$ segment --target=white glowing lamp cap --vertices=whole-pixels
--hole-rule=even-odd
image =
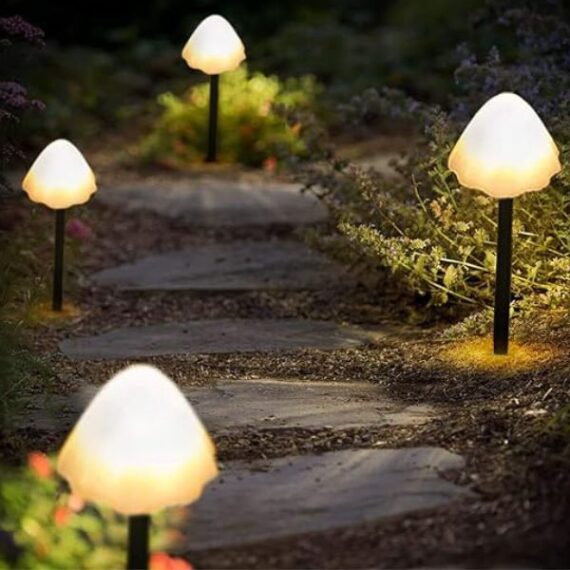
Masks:
[[[206,484],[216,477],[218,472],[215,456],[215,448],[205,428],[177,386],[155,367],[134,364],[116,375],[101,389],[83,414],[66,441],[58,457],[57,470],[69,482],[72,492],[86,500],[104,504],[125,515],[148,514],[170,506],[190,504],[200,497]]]
[[[513,93],[506,92],[493,97],[482,106],[466,127],[450,155],[448,163],[449,169],[454,172],[462,185],[469,188],[478,189],[495,198],[512,198],[528,192],[541,190],[549,185],[551,177],[561,170],[558,150],[552,138],[538,115],[524,99]]]
[[[97,189],[95,176],[89,165],[79,150],[70,141],[63,139],[58,139],[49,144],[38,156],[27,173],[22,183],[22,187],[32,201],[43,204],[53,209],[64,209],[87,202],[90,197]]]
[[[214,75],[234,70],[246,59],[245,49],[243,43],[230,23],[220,15],[211,15],[202,21],[197,27],[184,47],[182,53],[183,58],[191,68],[198,69],[209,75]]]

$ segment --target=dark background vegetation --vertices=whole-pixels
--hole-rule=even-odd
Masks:
[[[204,146],[200,137],[191,140],[188,133],[205,132],[205,115],[188,94],[191,87],[206,80],[202,73],[188,68],[180,56],[182,46],[202,17],[218,12],[230,20],[246,43],[248,72],[265,74],[263,89],[270,91],[277,80],[283,101],[291,96],[290,78],[303,78],[294,89],[307,91],[306,104],[330,132],[345,136],[365,126],[372,137],[382,131],[385,114],[426,128],[444,112],[452,125],[437,143],[443,154],[469,116],[488,98],[503,90],[517,91],[533,105],[562,144],[567,140],[569,43],[568,33],[569,1],[562,0],[388,0],[381,2],[358,0],[293,0],[289,2],[152,0],[148,2],[84,2],[76,6],[27,0],[4,0],[2,16],[19,15],[45,34],[42,41],[30,41],[25,32],[0,41],[0,83],[0,106],[9,112],[0,115],[0,166],[18,164],[12,159],[24,156],[23,167],[46,142],[61,137],[69,138],[90,153],[108,148],[111,154],[142,158],[145,148],[150,159],[162,164],[179,149],[195,149],[176,163],[191,162]],[[285,127],[277,118],[268,126],[253,107],[250,114],[220,121],[234,133],[252,131],[252,150],[238,160],[252,167],[277,154],[276,131]],[[248,98],[246,89],[235,83],[236,97]],[[310,119],[302,118],[302,135],[309,134]],[[241,149],[248,148],[241,137],[231,144]],[[268,140],[262,151],[254,147],[264,137]],[[442,154],[435,162],[445,171]],[[271,103],[281,103],[274,94]]]
[[[167,86],[179,92],[191,82],[200,80],[199,74],[189,72],[180,56],[180,50],[190,33],[202,18],[212,13],[219,13],[229,18],[246,43],[249,69],[278,74],[282,77],[312,74],[326,86],[325,99],[342,100],[366,88],[395,87],[423,100],[445,104],[454,87],[453,72],[458,64],[457,46],[465,41],[475,53],[485,54],[495,45],[508,59],[513,43],[512,33],[501,29],[501,15],[508,8],[530,6],[539,12],[555,14],[560,19],[568,18],[568,3],[548,0],[523,0],[515,3],[507,0],[400,0],[371,1],[357,0],[293,0],[286,2],[157,0],[146,2],[97,2],[90,0],[77,5],[31,0],[4,0],[2,16],[17,14],[44,30],[47,44],[46,48],[20,54],[11,51],[8,62],[0,59],[0,74],[7,79],[20,81],[27,85],[31,96],[44,100],[47,108],[41,119],[29,118],[28,142],[35,137],[74,136],[89,140],[102,126],[115,126],[122,120],[137,121],[148,109],[148,103]]]

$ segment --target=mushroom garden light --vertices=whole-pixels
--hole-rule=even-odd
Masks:
[[[218,15],[211,15],[202,21],[195,30],[184,47],[182,53],[183,58],[191,68],[198,69],[210,76],[209,124],[208,139],[207,162],[215,162],[217,155],[217,132],[219,88],[219,74],[236,69],[246,58],[244,45],[232,26],[226,19]]]
[[[192,503],[200,497],[205,486],[217,476],[218,471],[215,457],[215,448],[205,428],[177,386],[156,368],[146,365],[133,365],[114,376],[99,392],[80,418],[60,452],[57,463],[58,472],[69,482],[72,492],[87,501],[100,502],[129,517],[129,540],[127,569],[148,569],[150,514],[164,508]]]
[[[97,188],[94,174],[80,151],[70,141],[59,139],[49,144],[39,155],[27,173],[22,183],[22,187],[32,201],[43,204],[55,211],[55,245],[52,310],[57,311],[62,311],[65,212],[67,208],[87,202]]]
[[[501,93],[485,103],[466,127],[450,155],[448,163],[449,169],[455,173],[460,183],[468,188],[481,190],[499,201],[494,325],[494,354],[503,355],[508,354],[512,248],[512,230],[513,198],[528,192],[541,190],[549,185],[551,177],[560,171],[559,152],[552,138],[539,117],[526,101],[514,93]]]

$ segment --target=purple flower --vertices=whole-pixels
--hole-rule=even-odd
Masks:
[[[18,15],[0,18],[0,35],[10,39],[20,40],[33,44],[44,45],[44,32],[39,28],[34,26]]]
[[[89,225],[77,218],[72,218],[67,222],[66,227],[66,234],[70,237],[77,240],[82,241],[88,241],[94,237],[94,233],[92,229]]]

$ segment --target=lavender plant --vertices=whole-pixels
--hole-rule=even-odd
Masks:
[[[15,140],[15,128],[24,112],[31,109],[43,110],[43,103],[35,99],[30,98],[25,87],[15,80],[14,74],[16,67],[12,59],[14,52],[18,52],[22,46],[39,46],[43,45],[44,32],[19,16],[10,17],[0,18],[0,70],[2,74],[0,81],[0,188],[6,186],[2,174],[6,166],[15,159],[22,157],[22,153]]]

